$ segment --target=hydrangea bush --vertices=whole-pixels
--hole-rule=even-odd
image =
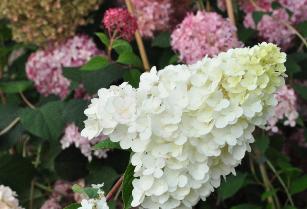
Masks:
[[[306,125],[307,75],[305,67],[307,63],[307,9],[305,0],[240,0],[236,1],[216,0],[175,0],[59,1],[46,0],[17,2],[5,0],[0,3],[0,209],[128,209],[133,208],[156,209],[204,209],[208,208],[225,209],[303,209],[307,207],[307,154]]]

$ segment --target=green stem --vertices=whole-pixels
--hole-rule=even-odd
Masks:
[[[284,189],[285,192],[292,207],[295,207],[294,202],[285,183],[276,170],[272,163],[268,160],[266,160],[266,162],[271,170],[273,171],[280,183]]]
[[[40,162],[40,157],[42,148],[42,144],[41,144],[38,146],[36,159],[34,164],[35,168],[37,168]]]
[[[307,42],[305,38],[304,39],[303,35],[300,34],[299,31],[298,31],[289,23],[285,21],[282,21],[282,25],[283,24],[293,31],[299,39],[301,39],[302,42],[305,46],[307,49]]]
[[[266,189],[266,191],[270,191],[273,188],[271,184],[266,170],[264,165],[263,164],[259,164],[259,167],[263,182],[264,185]],[[269,205],[270,204],[271,204],[273,209],[280,208],[280,204],[278,199],[275,193],[274,198],[274,199],[273,201],[273,199],[270,195],[268,198]],[[274,204],[274,200],[276,201],[275,202],[275,204]]]
[[[22,92],[18,93],[20,94],[20,96],[27,106],[31,108],[31,109],[35,109],[35,107],[26,97]]]
[[[115,30],[114,32],[111,37],[109,33],[110,40],[109,45],[107,49],[107,54],[109,61],[112,61],[112,57],[111,56],[113,44],[116,39],[116,34],[117,34]]]
[[[253,161],[251,154],[249,154],[249,161],[250,169],[257,183],[263,185],[259,179],[256,174],[256,171]]]
[[[263,181],[264,185],[266,189],[266,191],[270,191],[271,187],[269,179],[265,168],[263,164],[259,164],[259,168]],[[274,209],[276,209],[276,207],[274,203],[273,198],[270,196],[269,195],[267,199],[269,204],[273,206],[271,207]]]
[[[205,8],[205,6],[203,0],[198,0],[198,4],[199,10],[204,10]]]
[[[11,130],[9,129],[12,129],[20,120],[20,118],[18,117],[14,119],[7,127],[0,131],[0,136],[4,135],[5,134],[9,131]]]
[[[30,192],[30,196],[29,209],[33,209],[33,204],[34,190],[34,186],[35,182],[34,178],[31,182]]]

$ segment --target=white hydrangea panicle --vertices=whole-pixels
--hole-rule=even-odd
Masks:
[[[0,185],[0,208],[3,209],[23,209],[23,208],[19,206],[19,201],[18,201],[16,192],[15,192],[10,188],[6,186],[2,185]]]
[[[119,142],[123,149],[131,148],[133,152],[131,162],[135,167],[133,185],[133,207],[141,206],[150,209],[169,209],[192,208],[200,199],[204,200],[221,184],[221,177],[225,177],[231,173],[235,174],[235,167],[239,165],[246,152],[251,150],[250,143],[255,142],[252,133],[257,125],[263,128],[276,102],[272,94],[284,83],[285,69],[284,64],[286,56],[278,47],[272,44],[263,43],[250,48],[231,49],[212,58],[206,57],[202,60],[192,65],[170,65],[157,72],[156,68],[141,75],[139,89],[134,89],[127,84],[100,90],[98,96],[84,113],[88,116],[83,134],[90,138],[101,132],[108,135],[112,141]]]

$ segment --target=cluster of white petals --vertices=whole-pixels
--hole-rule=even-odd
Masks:
[[[23,208],[19,206],[19,202],[17,198],[17,194],[8,187],[4,186],[5,185],[0,185],[0,208],[3,209],[21,209]]]
[[[106,198],[104,194],[104,192],[101,188],[103,187],[103,184],[99,184],[97,185],[92,185],[92,187],[98,189],[98,198],[84,199],[81,202],[81,207],[77,208],[80,209],[109,209],[109,206],[107,204]]]
[[[140,205],[144,208],[155,209],[192,208],[200,199],[205,200],[215,188],[219,187],[222,177],[235,172],[235,168],[241,161],[246,151],[250,151],[250,145],[254,140],[252,133],[256,126],[263,127],[274,108],[276,101],[273,95],[284,83],[286,54],[281,52],[279,48],[273,44],[262,43],[251,48],[245,48],[231,49],[212,58],[206,57],[202,60],[192,65],[171,65],[158,72],[154,68],[149,72],[141,75],[139,88],[135,89],[126,83],[119,86],[113,86],[108,89],[99,89],[98,98],[93,99],[85,113],[88,118],[85,122],[85,128],[81,134],[86,137],[93,138],[102,133],[109,136],[111,141],[118,142],[123,149],[132,149],[131,163],[135,166],[133,185],[133,208]]]

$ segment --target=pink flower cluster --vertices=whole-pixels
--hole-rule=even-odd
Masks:
[[[293,14],[291,18],[292,22],[297,23],[302,22],[307,20],[307,0],[279,0],[279,3],[286,8],[292,12]]]
[[[296,124],[296,119],[298,118],[297,105],[296,103],[297,99],[296,95],[293,89],[285,85],[277,92],[276,97],[278,104],[276,105],[274,113],[272,117],[268,119],[267,130],[270,130],[275,133],[279,131],[277,124],[280,120],[284,120],[283,125],[294,127]]]
[[[171,36],[171,42],[172,48],[180,53],[180,59],[184,62],[189,64],[197,61],[207,55],[211,57],[219,53],[219,52],[226,51],[231,48],[240,47],[242,44],[238,40],[236,34],[236,28],[229,20],[225,19],[217,13],[211,12],[204,12],[200,11],[195,14],[188,14],[179,26],[173,32]]]
[[[103,20],[103,23],[105,27],[108,31],[109,32],[109,36],[111,36],[115,33],[117,37],[130,41],[133,39],[135,32],[137,29],[137,22],[135,17],[131,16],[127,9],[119,8],[111,8],[113,9],[108,9],[105,13]]]
[[[155,32],[168,30],[170,27],[170,23],[172,11],[172,5],[171,0],[132,0],[132,4],[133,4],[135,10],[135,14],[137,18],[138,26],[142,36],[147,37],[153,37],[154,33]]]
[[[81,153],[91,161],[93,157],[93,155],[99,158],[106,158],[107,156],[107,150],[92,150],[92,146],[96,144],[100,141],[106,139],[107,137],[103,135],[91,140],[81,136],[79,129],[75,124],[70,124],[65,128],[65,133],[60,142],[62,146],[62,149],[66,149],[72,145],[80,149]]]
[[[257,28],[259,32],[259,36],[266,41],[271,42],[276,44],[285,50],[292,46],[293,42],[294,37],[295,39],[295,33],[285,24],[289,24],[289,16],[287,12],[283,9],[279,9],[273,11],[272,15],[264,15],[260,21],[257,26]]]
[[[70,81],[62,75],[62,71],[63,67],[78,67],[83,65],[92,58],[92,57],[101,53],[97,48],[95,44],[88,36],[84,35],[80,35],[74,37],[67,40],[61,44],[51,45],[45,49],[42,49],[35,52],[30,56],[26,64],[26,72],[29,79],[33,81],[38,91],[45,96],[52,94],[57,95],[62,98],[66,97],[69,92]]]
[[[241,10],[242,10],[246,13],[251,13],[255,11],[256,10],[266,11],[270,11],[271,9],[272,0],[239,0],[237,1],[239,5]],[[225,0],[218,0],[218,2],[217,3],[219,8],[224,11],[226,10],[226,4]]]
[[[63,208],[61,204],[59,203],[63,202],[63,198],[64,199],[69,202],[75,201],[77,200],[75,195],[71,188],[72,188],[73,184],[74,183],[62,180],[57,180],[54,185],[53,188],[52,193],[48,200],[44,202],[40,209],[61,209]],[[84,181],[82,180],[77,181],[79,182],[75,182],[80,185],[84,184]]]
[[[244,23],[245,27],[255,29],[259,31],[259,37],[265,41],[274,43],[281,47],[283,50],[287,50],[288,48],[292,46],[293,40],[295,37],[295,33],[286,25],[290,23],[290,18],[286,10],[281,8],[273,11],[271,15],[267,14],[263,15],[263,16],[256,26],[253,17],[253,12],[255,11],[268,12],[272,11],[271,2],[267,0],[257,1],[253,4],[248,1],[245,3],[241,3],[242,10],[246,12],[246,15],[244,19]]]

